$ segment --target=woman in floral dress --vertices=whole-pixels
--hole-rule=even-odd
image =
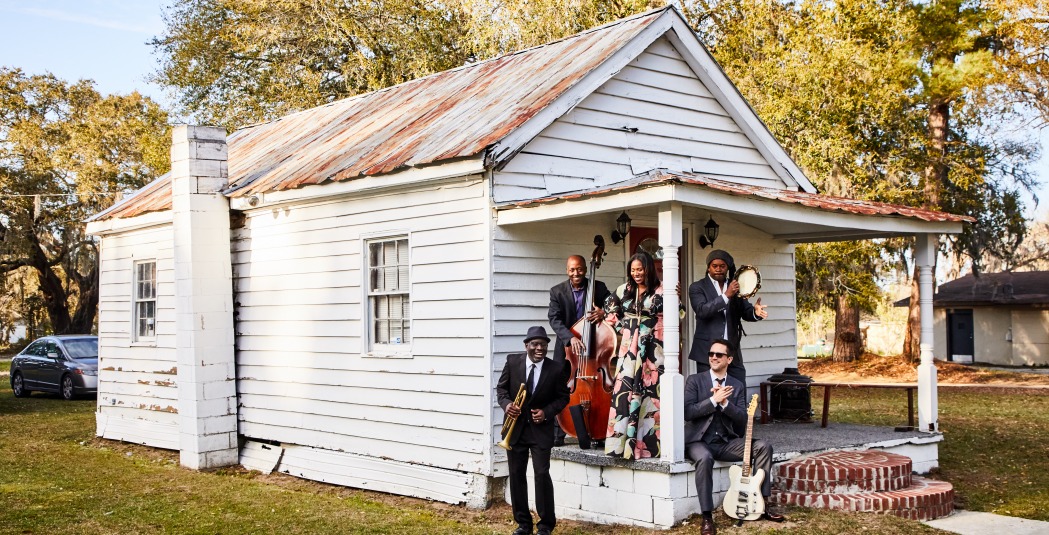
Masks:
[[[653,260],[647,253],[639,252],[630,258],[628,280],[606,300],[606,319],[621,336],[615,367],[616,373],[612,396],[605,450],[608,455],[622,456],[626,459],[656,457],[660,455],[659,430],[660,422],[659,379],[664,369],[662,318],[663,308],[662,287],[658,279]]]

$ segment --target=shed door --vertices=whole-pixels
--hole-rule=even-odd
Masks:
[[[973,362],[974,348],[974,330],[972,309],[966,310],[951,310],[947,312],[948,324],[948,360],[958,362]]]

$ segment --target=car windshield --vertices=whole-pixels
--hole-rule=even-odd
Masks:
[[[63,342],[69,356],[74,359],[86,359],[97,358],[98,352],[98,343],[97,338],[85,338],[81,339],[70,339]]]

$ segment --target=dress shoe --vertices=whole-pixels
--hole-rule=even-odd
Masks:
[[[701,526],[701,535],[716,535],[716,529],[714,521],[703,518]]]
[[[778,523],[783,522],[787,520],[785,516],[781,514],[774,513],[769,511],[767,511],[762,514],[761,519],[769,521]]]
[[[536,535],[551,535],[552,532],[549,530],[540,528],[537,532]]]
[[[553,444],[556,447],[560,447],[565,445],[565,438],[563,437],[555,437]]]
[[[527,529],[522,527],[519,527],[513,531],[512,535],[532,535],[532,532],[530,528]]]

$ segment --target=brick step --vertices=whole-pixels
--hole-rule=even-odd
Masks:
[[[774,504],[789,505],[845,511],[882,513],[915,520],[929,520],[948,515],[953,511],[954,494],[952,484],[942,481],[913,477],[911,485],[905,489],[870,492],[848,493],[809,493],[774,490],[769,501]]]
[[[876,450],[858,451],[833,451],[798,458],[778,464],[774,481],[778,490],[790,492],[823,494],[885,491],[905,489],[912,484],[912,463],[910,457]]]

